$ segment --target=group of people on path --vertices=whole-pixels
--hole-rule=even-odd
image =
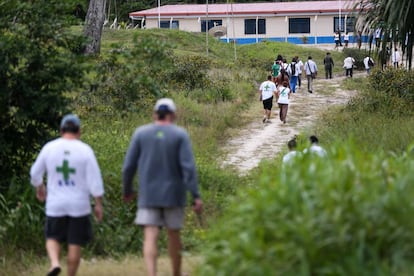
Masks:
[[[271,73],[266,80],[260,86],[258,91],[260,100],[263,104],[264,114],[262,121],[264,123],[269,123],[274,99],[275,98],[280,110],[279,115],[280,120],[284,125],[288,121],[286,120],[290,98],[292,93],[297,93],[297,88],[300,89],[302,84],[302,74],[305,73],[307,79],[308,91],[309,93],[313,93],[313,81],[315,78],[318,71],[316,63],[313,61],[311,56],[309,56],[305,64],[301,60],[298,56],[293,57],[291,63],[288,63],[287,60],[280,55],[278,55],[273,64]]]
[[[129,202],[138,197],[138,208],[135,223],[143,227],[144,232],[143,253],[148,276],[156,276],[157,241],[161,227],[165,227],[168,235],[168,247],[174,276],[181,276],[181,247],[180,231],[184,222],[187,191],[191,193],[193,200],[193,209],[197,214],[202,211],[203,203],[200,196],[195,163],[190,140],[186,131],[174,124],[176,117],[176,106],[171,99],[164,98],[157,101],[154,110],[154,123],[137,128],[127,150],[122,171],[123,200]],[[92,238],[91,208],[90,195],[95,199],[94,212],[98,223],[103,220],[103,204],[104,186],[98,163],[91,147],[80,140],[81,132],[81,121],[76,115],[69,114],[62,119],[60,127],[61,137],[47,143],[41,150],[30,170],[31,183],[36,189],[36,195],[39,201],[46,201],[46,218],[45,229],[46,249],[51,263],[47,276],[55,276],[61,273],[60,256],[61,244],[65,242],[68,246],[67,255],[67,275],[72,276],[76,275],[80,262],[81,250]],[[137,173],[139,180],[139,194],[134,191],[133,179]],[[47,185],[43,185],[43,178],[47,173]]]

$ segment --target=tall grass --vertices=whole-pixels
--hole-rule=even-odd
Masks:
[[[398,156],[390,156],[383,152],[369,154],[359,151],[358,145],[346,146],[336,142],[335,147],[331,147],[329,157],[323,159],[306,154],[284,169],[275,169],[274,165],[262,167],[262,173],[257,186],[246,189],[233,199],[229,212],[219,221],[210,234],[205,262],[200,267],[200,275],[396,275],[410,268],[410,261],[414,253],[414,223],[410,218],[414,208],[412,201],[414,194],[413,186],[414,176],[413,147]]]

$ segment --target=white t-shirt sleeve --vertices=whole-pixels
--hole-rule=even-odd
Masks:
[[[87,164],[86,173],[86,179],[90,194],[94,197],[98,197],[103,196],[104,192],[103,182],[100,170],[95,156],[92,150],[90,150],[90,152]]]
[[[264,87],[264,81],[260,86],[259,90],[262,91],[263,91]]]
[[[31,168],[30,173],[31,180],[31,184],[36,187],[40,186],[43,182],[43,178],[46,171],[46,163],[45,159],[46,155],[46,147],[43,147]]]

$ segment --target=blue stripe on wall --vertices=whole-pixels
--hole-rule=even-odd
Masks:
[[[236,38],[236,43],[239,44],[253,44],[257,42],[267,41],[280,42],[286,42],[286,38],[284,37],[257,38],[259,39],[257,41],[256,38],[248,37],[250,38]],[[330,43],[334,44],[334,40],[333,36],[317,36],[316,38],[313,36],[307,36],[308,39],[307,44],[330,44]],[[303,37],[288,37],[287,42],[294,44],[304,44]],[[362,36],[362,42],[365,43],[369,40],[368,36]],[[354,36],[350,36],[350,43],[356,43],[356,41]],[[224,42],[228,42],[226,38],[221,38],[220,40]],[[229,39],[230,42],[233,42],[234,39]],[[315,43],[315,38],[316,40],[317,43]],[[343,36],[342,38],[342,43],[343,41]]]

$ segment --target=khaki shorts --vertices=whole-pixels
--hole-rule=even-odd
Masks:
[[[172,208],[138,208],[137,215],[135,220],[135,224],[143,226],[153,226],[166,227],[167,229],[178,230],[182,228],[184,223],[184,219],[185,213],[184,207],[176,207]]]

